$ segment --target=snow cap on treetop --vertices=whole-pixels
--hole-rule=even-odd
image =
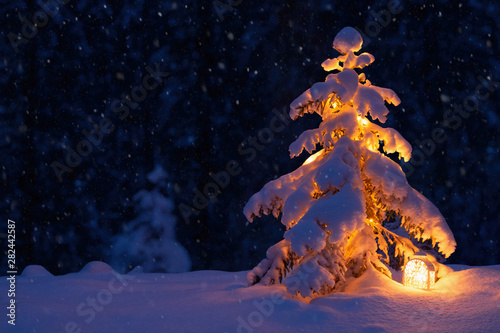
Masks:
[[[334,40],[333,44],[333,48],[340,52],[340,53],[344,55],[348,53],[349,51],[356,52],[360,50],[363,44],[363,40],[361,36],[354,28],[350,27],[345,27],[337,34]]]
[[[321,64],[325,71],[331,71],[335,70],[342,71],[346,68],[354,69],[357,68],[362,68],[371,64],[375,60],[374,56],[366,52],[359,55],[355,55],[355,52],[357,52],[361,49],[363,42],[361,35],[352,27],[345,27],[335,37],[333,44],[333,48],[342,54],[335,58],[326,60]]]

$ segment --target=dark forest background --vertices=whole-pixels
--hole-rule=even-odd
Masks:
[[[399,4],[394,1],[336,1],[316,0],[282,4],[263,4],[245,0],[213,2],[140,0],[105,1],[71,0],[33,1],[2,1],[1,11],[0,68],[0,176],[3,189],[0,205],[5,233],[8,218],[16,221],[16,248],[19,271],[29,264],[41,264],[55,275],[76,271],[92,260],[109,261],[111,241],[136,214],[133,194],[149,186],[146,176],[159,163],[169,174],[164,194],[173,200],[177,217],[177,239],[188,249],[194,269],[247,270],[264,258],[266,249],[282,238],[283,230],[279,222],[266,216],[249,225],[241,212],[246,202],[265,183],[298,167],[307,156],[289,160],[288,145],[303,131],[318,124],[313,115],[292,122],[251,158],[240,149],[252,147],[249,139],[268,127],[275,108],[279,112],[312,84],[326,78],[320,62],[338,55],[331,47],[334,36],[345,26],[353,26],[369,37],[362,51],[373,53],[377,61],[364,71],[373,84],[393,89],[403,101],[399,107],[390,107],[388,126],[395,128],[414,146],[414,158],[403,166],[410,184],[432,200],[446,218],[459,245],[448,262],[475,265],[500,264],[500,146],[499,127],[500,83],[499,30],[500,5],[493,1],[406,1]],[[182,216],[179,205],[193,206],[194,193],[213,181],[210,175],[225,169],[230,160],[238,161],[241,172],[189,221]],[[53,169],[54,161],[63,164],[70,148],[74,151],[95,125],[107,117],[113,127],[87,155],[59,179]],[[140,86],[150,69],[169,74],[137,104],[123,96],[140,93]],[[429,139],[439,132],[447,138],[431,144]],[[1,243],[6,245],[6,234],[1,234]],[[129,114],[124,116],[127,101]]]

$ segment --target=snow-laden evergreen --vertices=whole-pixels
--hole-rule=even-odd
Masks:
[[[174,206],[173,202],[161,193],[167,174],[160,165],[147,175],[148,181],[153,185],[152,191],[142,190],[135,194],[134,199],[138,205],[138,217],[127,224],[123,233],[114,238],[112,265],[119,271],[127,271],[136,266],[140,266],[144,272],[163,272],[176,273],[190,271],[191,261],[188,253],[184,247],[176,241],[175,232],[176,218],[172,213]]]
[[[439,262],[454,252],[456,245],[452,232],[438,209],[427,199],[409,185],[400,166],[383,153],[398,153],[400,159],[409,160],[411,156],[411,146],[395,129],[381,127],[389,111],[384,102],[397,106],[401,101],[393,90],[372,85],[363,73],[358,74],[355,70],[370,65],[375,57],[369,53],[355,54],[362,48],[362,38],[355,29],[346,26],[335,38],[333,46],[341,55],[323,62],[322,66],[327,71],[337,71],[326,77],[325,82],[316,83],[291,103],[290,117],[294,120],[307,113],[317,113],[323,118],[318,128],[304,131],[290,147],[291,157],[297,156],[305,150],[312,154],[319,145],[319,150],[308,158],[298,169],[267,184],[249,200],[244,210],[247,219],[252,222],[254,217],[272,213],[277,218],[281,215],[281,221],[287,228],[283,240],[270,248],[265,259],[248,274],[248,282],[266,284],[283,283],[291,294],[312,297],[343,289],[347,276],[359,277],[371,265],[390,277],[391,271],[388,266],[399,269],[408,257],[420,249],[426,249],[429,257],[440,269]]]

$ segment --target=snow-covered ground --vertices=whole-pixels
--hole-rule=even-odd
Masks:
[[[3,311],[0,332],[40,332],[45,333],[78,332],[104,333],[175,332],[360,332],[500,332],[500,266],[474,267],[451,265],[454,271],[437,282],[435,290],[429,292],[407,288],[372,269],[350,284],[344,292],[314,299],[308,303],[293,299],[286,295],[283,286],[246,286],[245,272],[200,271],[178,274],[156,274],[133,271],[125,275],[117,275],[106,263],[92,262],[79,272],[60,276],[53,276],[40,266],[29,266],[16,280],[16,326],[8,324],[6,294],[10,284],[3,276],[0,285]]]

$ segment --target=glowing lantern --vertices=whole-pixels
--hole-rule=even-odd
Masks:
[[[416,252],[412,259],[407,262],[404,267],[403,285],[419,289],[429,290],[434,289],[435,283],[435,270],[433,264],[426,258],[426,254],[423,252]]]

